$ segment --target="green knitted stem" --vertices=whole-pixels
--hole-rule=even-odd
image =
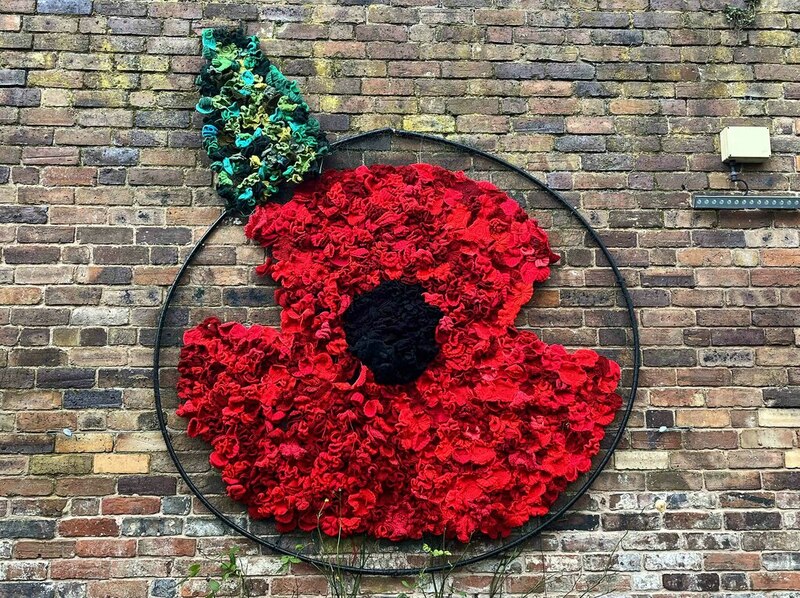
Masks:
[[[196,108],[204,117],[203,146],[211,160],[211,169],[217,173],[217,191],[226,201],[227,207],[248,215],[256,205],[279,199],[278,194],[317,170],[320,158],[328,151],[328,144],[317,120],[312,117],[296,83],[287,79],[261,52],[258,38],[220,29],[207,29],[202,32],[203,54],[207,61],[196,80],[201,96]]]

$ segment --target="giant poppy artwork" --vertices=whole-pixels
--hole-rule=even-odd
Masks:
[[[543,229],[511,197],[492,184],[431,164],[361,166],[347,170],[323,169],[319,176],[306,176],[280,201],[270,201],[281,180],[296,181],[294,166],[310,172],[308,147],[321,152],[324,145],[315,134],[292,141],[291,117],[274,119],[290,132],[259,133],[269,115],[227,134],[218,122],[215,145],[282,135],[286,144],[299,143],[284,171],[275,176],[278,160],[266,159],[271,146],[260,142],[258,153],[231,152],[229,163],[242,164],[247,172],[227,186],[228,199],[255,205],[244,228],[247,237],[267,250],[269,258],[256,272],[277,282],[275,301],[281,309],[280,327],[221,321],[213,316],[186,332],[178,366],[178,414],[187,420],[188,434],[211,445],[210,463],[220,471],[229,497],[246,505],[251,518],[275,520],[279,532],[317,529],[332,536],[361,534],[396,541],[436,534],[466,542],[477,535],[502,539],[534,517],[545,515],[568,485],[586,472],[623,400],[617,393],[621,367],[589,348],[570,352],[516,326],[517,316],[559,261]],[[218,82],[246,70],[248,85],[264,91],[270,71],[258,60],[247,64],[211,34],[203,35]],[[227,115],[251,113],[248,97],[227,86]],[[259,164],[267,163],[276,180],[257,187]],[[216,49],[223,49],[233,59],[213,62]],[[271,109],[286,112],[288,104],[277,99]]]

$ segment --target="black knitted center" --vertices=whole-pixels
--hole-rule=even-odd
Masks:
[[[410,285],[397,281],[386,281],[371,291],[355,297],[351,305],[344,313],[343,321],[346,338],[350,351],[373,372],[375,381],[381,384],[404,384],[417,379],[440,351],[435,338],[436,327],[443,314],[439,308],[427,304],[422,296],[423,288],[418,285]]]

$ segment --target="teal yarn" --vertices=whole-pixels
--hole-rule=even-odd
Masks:
[[[328,150],[328,144],[317,120],[313,118],[296,82],[289,80],[262,54],[257,36],[246,37],[240,32],[206,28],[202,33],[202,55],[207,61],[196,80],[201,96],[196,106],[197,112],[203,115],[202,144],[211,161],[210,167],[217,175],[217,193],[226,200],[226,207],[243,215],[250,214],[257,205],[276,200],[293,186],[317,171],[320,159]]]

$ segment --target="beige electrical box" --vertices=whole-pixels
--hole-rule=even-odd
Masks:
[[[763,162],[770,158],[771,152],[769,129],[766,127],[744,126],[725,127],[720,134],[721,157],[723,162],[752,163],[758,163]]]

